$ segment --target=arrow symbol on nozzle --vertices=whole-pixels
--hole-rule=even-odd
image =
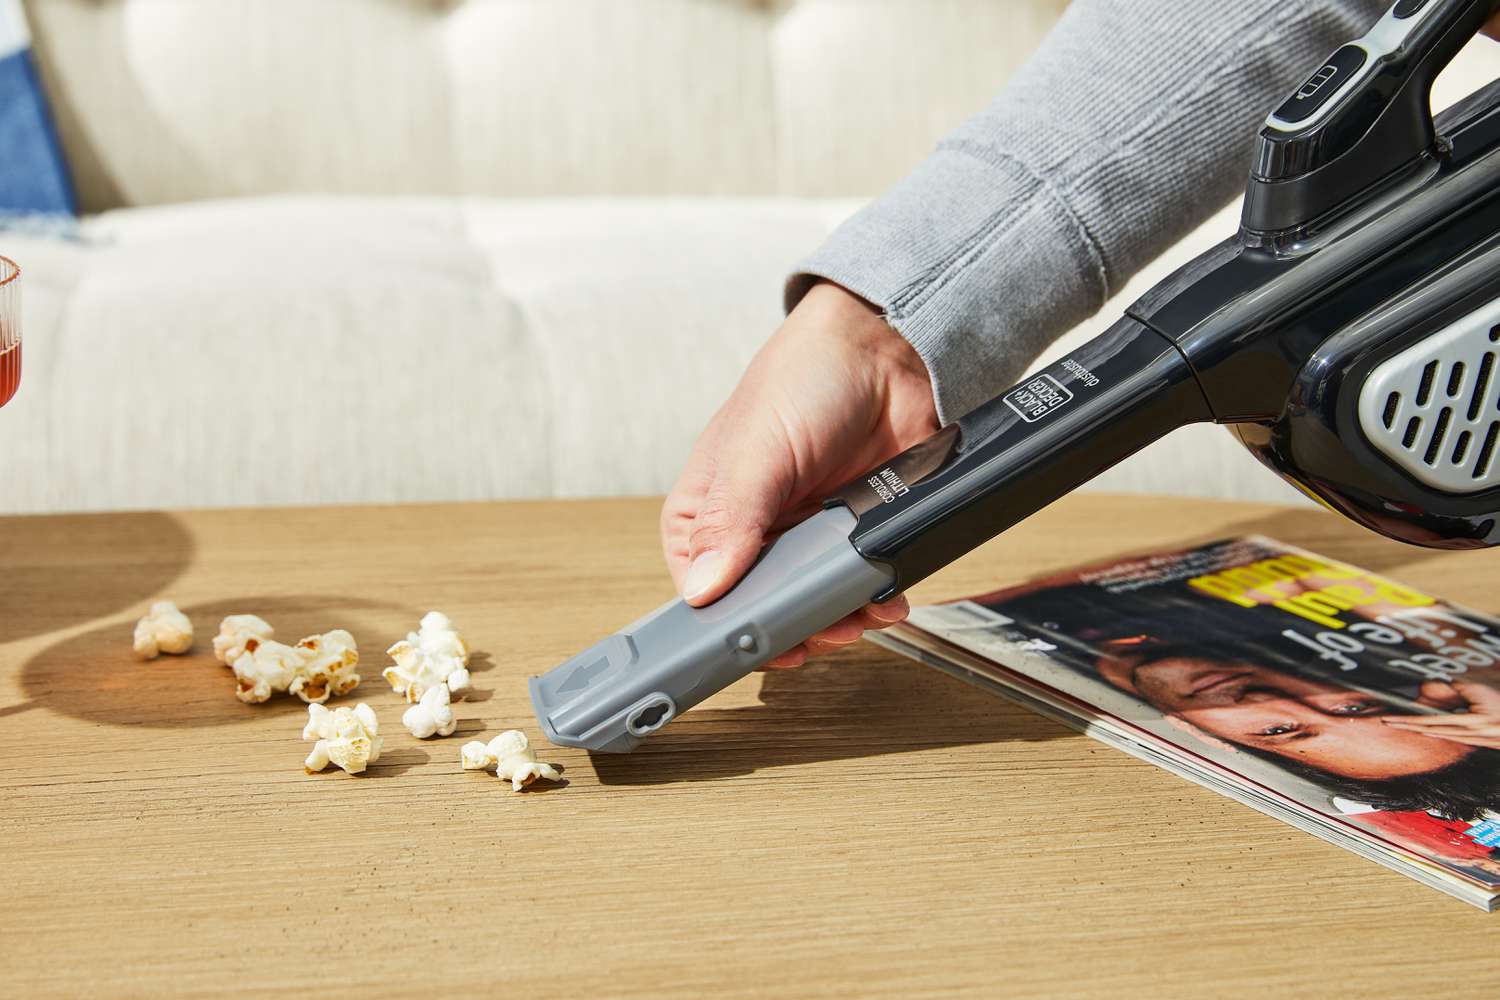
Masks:
[[[609,657],[601,657],[592,663],[581,665],[572,672],[567,679],[558,689],[559,693],[567,693],[583,689],[588,686],[590,682],[609,668]]]

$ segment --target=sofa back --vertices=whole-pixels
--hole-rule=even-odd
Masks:
[[[38,56],[84,210],[276,192],[418,193],[487,195],[874,194],[910,168],[940,136],[995,93],[1053,25],[1065,0],[240,0],[27,0]]]

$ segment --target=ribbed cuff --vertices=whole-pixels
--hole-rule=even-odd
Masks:
[[[1081,225],[1049,187],[1019,162],[991,163],[954,149],[940,149],[890,192],[852,217],[788,279],[784,293],[789,311],[819,278],[835,282],[883,309],[888,322],[912,344],[929,369],[940,419],[947,424],[1008,387],[1059,331],[1085,319],[1102,305],[1106,294],[1102,264]]]

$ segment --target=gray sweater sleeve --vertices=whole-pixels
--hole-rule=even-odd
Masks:
[[[821,277],[836,282],[877,305],[928,364],[941,419],[950,422],[1001,391],[1056,337],[1091,314],[1137,270],[1242,190],[1257,125],[1274,104],[1338,45],[1365,32],[1388,0],[1075,0],[1034,55],[990,105],[947,137],[914,172],[839,228],[787,282],[788,309]]]

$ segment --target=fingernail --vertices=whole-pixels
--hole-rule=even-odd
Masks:
[[[685,599],[694,599],[710,589],[718,581],[724,556],[718,551],[711,550],[700,554],[694,559],[683,582],[683,595]]]
[[[889,624],[902,620],[910,610],[905,597],[898,597],[884,603],[871,605],[870,610],[871,616],[880,622]]]

